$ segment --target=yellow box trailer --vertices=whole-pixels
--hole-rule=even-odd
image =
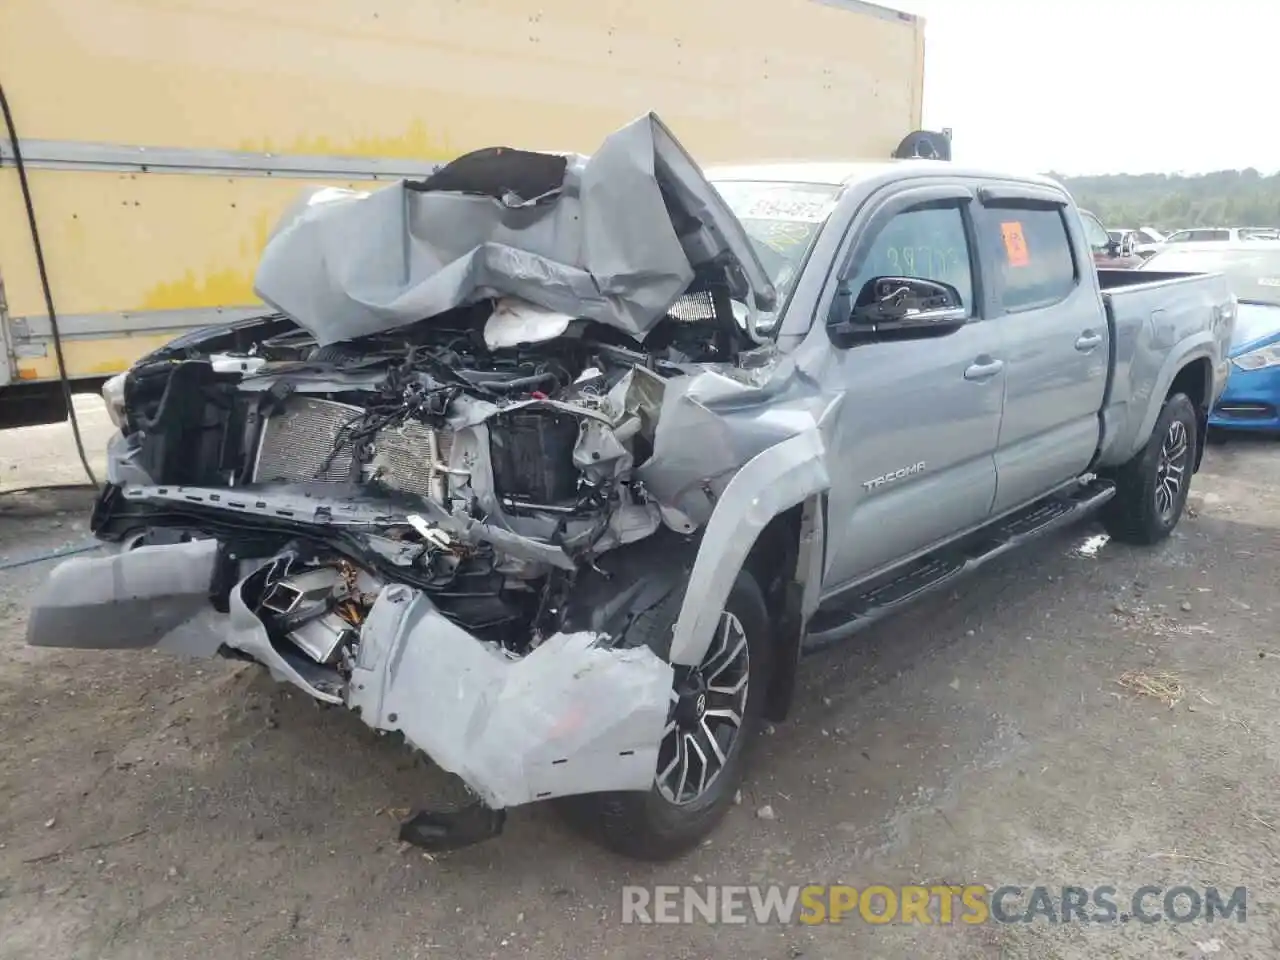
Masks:
[[[648,110],[657,111],[699,160],[885,157],[921,122],[924,40],[920,18],[857,0],[538,0],[5,0],[0,5],[0,77],[15,127],[0,136],[0,425],[60,419],[66,414],[48,299],[53,301],[66,377],[79,384],[103,379],[186,329],[262,312],[252,287],[259,252],[274,221],[302,187],[319,182],[367,189],[372,181],[422,176],[463,152],[491,145],[588,152],[608,133]],[[28,217],[28,201],[37,223],[49,284],[42,283]],[[15,136],[30,189],[23,191],[15,165]]]

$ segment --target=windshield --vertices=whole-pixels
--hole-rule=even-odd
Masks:
[[[720,181],[712,183],[744,228],[760,261],[777,290],[779,308],[784,305],[804,263],[807,254],[834,205],[841,189],[839,185],[764,181]]]
[[[1220,273],[1225,274],[1233,294],[1240,300],[1254,301],[1280,306],[1280,245],[1261,249],[1165,250],[1150,257],[1139,269],[1149,271],[1204,273]]]

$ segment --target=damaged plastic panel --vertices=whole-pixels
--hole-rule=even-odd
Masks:
[[[482,644],[443,618],[425,596],[398,585],[386,588],[371,612],[353,675],[350,701],[375,728],[401,730],[409,741],[421,746],[440,766],[461,776],[490,807],[503,808],[550,797],[608,790],[645,790],[653,778],[672,688],[672,669],[647,648],[613,650],[602,648],[592,633],[555,634],[524,659],[514,660]]]
[[[224,646],[261,661],[277,680],[293,683],[323,702],[345,703],[377,730],[400,731],[444,769],[458,775],[491,807],[499,809],[545,798],[600,790],[645,789],[652,778],[672,687],[672,668],[647,649],[610,650],[591,633],[556,634],[526,658],[511,658],[495,647],[483,644],[445,619],[424,594],[399,584],[387,586],[373,599],[361,628],[347,683],[338,682],[338,673],[272,639],[262,614],[292,614],[295,598],[281,596],[279,581],[265,594],[255,581],[277,561],[255,567],[230,590],[228,611],[221,614],[208,605],[208,590],[218,544],[208,541],[144,547],[110,557],[82,558],[58,568],[38,597],[28,631],[31,643],[78,646],[77,638],[92,634],[103,645],[119,649],[149,646],[194,656],[211,656]]]

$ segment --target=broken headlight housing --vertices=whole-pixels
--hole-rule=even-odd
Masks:
[[[108,379],[103,385],[101,393],[109,416],[115,426],[119,429],[123,429],[126,421],[125,406],[125,385],[126,373],[120,373]]]

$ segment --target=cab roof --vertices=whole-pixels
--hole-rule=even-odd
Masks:
[[[1063,189],[1061,184],[1051,178],[1036,174],[1016,174],[995,169],[970,167],[949,161],[914,159],[880,161],[771,161],[716,165],[703,168],[708,181],[750,181],[804,183],[843,186],[858,182],[899,179],[905,176],[949,176],[1011,180]]]

